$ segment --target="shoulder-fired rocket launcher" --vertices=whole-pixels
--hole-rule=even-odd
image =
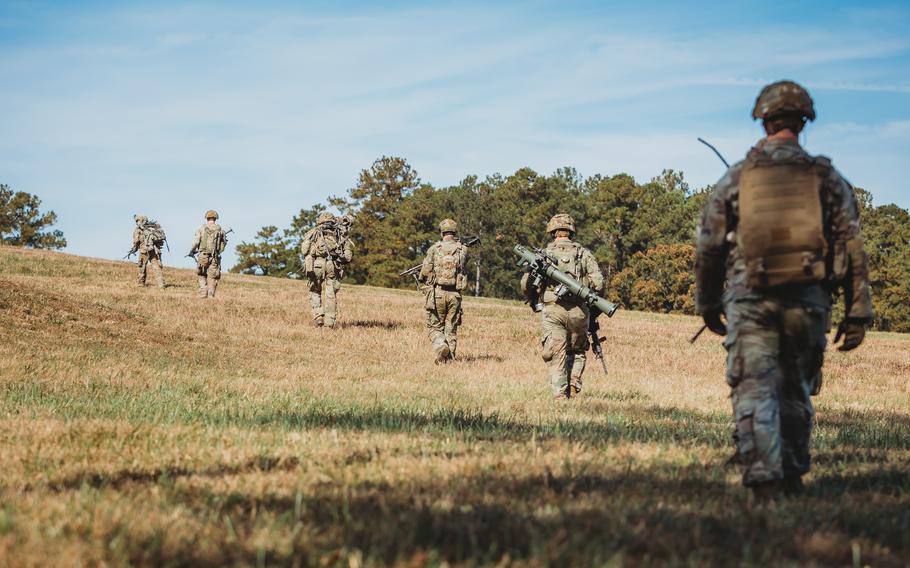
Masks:
[[[519,256],[518,266],[530,274],[535,287],[541,284],[546,280],[550,280],[558,285],[555,292],[559,298],[569,294],[581,300],[591,307],[611,318],[619,307],[602,297],[570,275],[558,269],[556,260],[540,249],[529,249],[517,243],[514,248],[514,252]],[[532,309],[539,312],[539,307],[532,305]]]

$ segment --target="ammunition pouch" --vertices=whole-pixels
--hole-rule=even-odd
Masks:
[[[467,286],[467,277],[464,273],[460,273],[456,276],[455,289],[458,291],[463,291]]]

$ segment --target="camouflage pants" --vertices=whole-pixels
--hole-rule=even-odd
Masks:
[[[309,297],[310,303],[314,320],[318,325],[324,325],[328,327],[334,327],[337,317],[337,306],[336,297],[337,293],[340,288],[340,281],[331,277],[311,277],[308,279]]]
[[[548,367],[549,379],[554,395],[562,394],[568,396],[580,392],[582,385],[582,377],[586,362],[586,353],[589,346],[587,333],[589,313],[587,307],[559,301],[545,304],[541,313],[542,331],[542,356]]]
[[[137,264],[138,270],[138,284],[142,286],[146,285],[146,278],[150,264],[157,269],[156,274],[157,287],[164,289],[165,285],[163,274],[163,267],[161,259],[160,252],[153,249],[149,251],[140,253]]]
[[[204,298],[208,297],[213,298],[215,294],[221,274],[220,265],[220,257],[204,252],[200,252],[197,261],[197,273],[199,289],[198,294],[200,298]]]
[[[434,287],[426,293],[425,308],[427,313],[426,330],[438,359],[448,351],[452,359],[456,356],[458,336],[458,329],[462,321],[463,312],[461,307],[462,297],[460,292],[452,290],[446,290],[439,287]]]
[[[821,374],[829,320],[829,308],[803,302],[764,297],[759,299],[741,299],[727,302],[728,333],[724,345],[728,351],[727,380],[732,389],[733,412],[736,423],[735,438],[739,457],[744,466],[743,483],[747,486],[805,474],[810,468],[809,442],[815,412],[811,399],[821,386]]]

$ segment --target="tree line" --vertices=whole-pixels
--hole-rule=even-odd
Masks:
[[[360,172],[356,185],[345,194],[299,211],[287,228],[263,227],[252,242],[241,242],[236,248],[239,260],[231,271],[293,278],[302,276],[298,254],[300,239],[325,209],[357,216],[351,232],[356,256],[345,278],[352,283],[404,288],[412,284],[398,273],[420,262],[429,246],[438,239],[438,222],[449,216],[459,222],[460,234],[481,236],[481,246],[471,249],[472,293],[503,298],[521,298],[512,247],[515,243],[543,247],[550,238],[543,231],[548,218],[561,211],[574,216],[578,231],[576,240],[591,250],[598,259],[608,282],[607,296],[625,308],[655,312],[692,314],[694,310],[694,231],[712,187],[691,189],[680,172],[668,170],[642,184],[627,174],[582,176],[573,168],[563,168],[547,176],[525,167],[510,175],[468,176],[456,185],[438,188],[421,180],[416,171],[401,157],[382,157]],[[880,330],[910,332],[910,213],[895,205],[874,206],[870,192],[856,189],[869,260],[876,315],[874,326]]]

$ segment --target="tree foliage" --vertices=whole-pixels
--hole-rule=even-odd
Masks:
[[[0,184],[0,239],[4,244],[34,248],[53,249],[63,249],[66,245],[66,241],[61,230],[44,230],[55,224],[57,220],[57,215],[53,210],[42,213],[39,209],[42,201],[36,196],[22,191],[13,192],[9,186]]]
[[[712,188],[691,189],[680,172],[669,170],[642,184],[627,174],[583,177],[570,167],[545,176],[525,167],[510,175],[468,176],[455,185],[437,188],[422,182],[417,173],[403,158],[383,156],[360,172],[356,185],[345,196],[329,198],[328,205],[337,211],[357,216],[351,234],[355,244],[355,258],[346,277],[356,283],[395,287],[410,287],[411,283],[397,274],[421,261],[429,246],[439,238],[438,223],[449,216],[458,222],[460,235],[480,235],[483,244],[470,250],[471,292],[493,297],[520,298],[513,246],[517,243],[541,247],[548,241],[545,224],[554,213],[565,212],[574,216],[578,230],[576,240],[594,252],[610,284],[606,295],[626,308],[663,312],[694,313],[694,228]],[[894,205],[873,207],[871,193],[856,189],[869,259],[876,314],[875,327],[883,330],[910,331],[910,213]],[[281,233],[274,227],[264,227],[254,243],[237,245],[240,263],[232,270],[285,277],[299,265],[299,240],[325,206],[317,205],[294,217],[290,228]]]

